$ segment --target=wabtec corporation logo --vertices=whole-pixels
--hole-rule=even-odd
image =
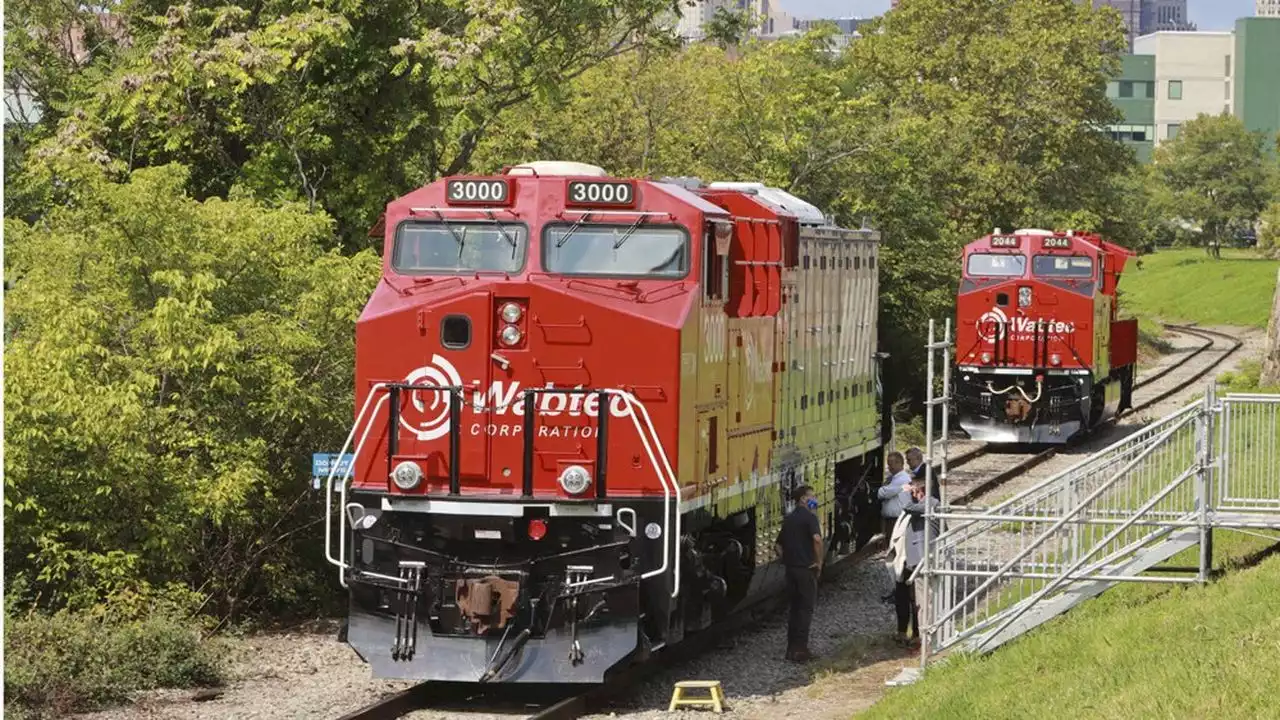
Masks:
[[[522,419],[525,409],[525,395],[521,393],[521,382],[495,380],[486,391],[476,387],[465,389],[461,409],[474,415],[488,415],[488,420],[468,422],[466,429],[470,434],[506,437],[518,436],[523,430],[522,422],[498,422],[507,418]],[[417,390],[408,393],[408,405],[401,410],[400,421],[402,428],[424,442],[445,437],[450,432],[449,392],[445,390]],[[596,394],[546,392],[536,394],[537,415],[544,417],[596,418],[600,400]],[[413,370],[404,378],[406,384],[446,387],[464,387],[459,371],[446,359],[435,353],[428,365]],[[538,437],[593,437],[596,429],[594,424],[564,423],[558,425],[539,422]],[[631,412],[622,398],[615,395],[609,398],[609,412],[612,417],[627,417]],[[546,387],[553,388],[554,383],[547,383]]]
[[[993,308],[979,317],[975,324],[979,337],[988,342],[1004,338],[1007,333],[1013,340],[1031,339],[1038,333],[1058,336],[1069,335],[1075,332],[1075,325],[1071,322],[1065,322],[1041,318],[1030,318],[1019,316],[1010,319],[1000,308]]]

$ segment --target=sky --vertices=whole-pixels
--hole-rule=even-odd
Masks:
[[[889,0],[780,0],[782,7],[792,15],[803,18],[826,17],[868,17],[881,14],[889,8]],[[1201,30],[1233,30],[1235,20],[1240,17],[1253,16],[1255,8],[1255,0],[1188,0],[1188,13],[1191,21]]]

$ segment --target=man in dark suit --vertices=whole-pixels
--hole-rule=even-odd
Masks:
[[[907,468],[912,480],[924,482],[926,473],[926,463],[923,453],[919,447],[912,447],[907,450],[905,455],[907,463]],[[935,476],[933,484],[932,494],[935,499],[940,499],[940,483]]]

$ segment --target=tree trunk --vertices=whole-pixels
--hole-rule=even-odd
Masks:
[[[1277,286],[1274,294],[1273,303],[1268,329],[1261,373],[1261,385],[1268,386],[1280,384],[1280,273],[1277,273]]]

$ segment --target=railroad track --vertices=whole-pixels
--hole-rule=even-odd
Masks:
[[[339,720],[392,720],[420,710],[444,711],[483,710],[514,718],[522,715],[529,720],[575,720],[602,707],[610,700],[620,696],[671,662],[678,662],[711,649],[722,640],[772,614],[785,602],[780,594],[761,599],[756,604],[662,652],[663,664],[645,662],[623,671],[603,684],[587,687],[582,692],[565,694],[564,688],[552,686],[501,685],[485,686],[472,683],[423,683],[384,697],[366,706],[342,716]],[[1165,325],[1167,329],[1205,341],[1177,361],[1141,379],[1135,390],[1155,385],[1206,352],[1222,346],[1222,353],[1190,375],[1163,389],[1124,413],[1095,428],[1093,432],[1150,407],[1183,390],[1217,367],[1241,347],[1241,341],[1221,333],[1189,326]],[[1036,451],[947,501],[953,504],[965,504],[1042,464],[1073,444]],[[949,461],[949,469],[957,468],[994,453],[994,449],[985,443],[963,451]],[[872,545],[837,560],[833,564],[856,561],[879,547]]]
[[[564,686],[512,685],[478,685],[474,683],[449,683],[425,682],[383,697],[366,706],[341,716],[338,720],[392,720],[420,710],[442,712],[470,710],[498,714],[511,719],[522,717],[526,720],[573,720],[600,709],[611,700],[622,696],[661,670],[712,649],[726,639],[776,613],[785,603],[784,594],[778,593],[760,599],[731,616],[663,651],[658,657],[623,670],[602,684],[582,688],[580,692],[566,691]],[[840,568],[860,561],[880,550],[880,545],[872,543],[852,553],[834,558],[823,573],[821,582],[826,583],[838,577]]]
[[[1021,476],[1052,458],[1065,449],[1073,447],[1086,438],[1095,437],[1098,432],[1112,426],[1120,420],[1152,407],[1197,382],[1238,350],[1242,341],[1222,333],[1192,326],[1165,324],[1164,328],[1186,335],[1200,338],[1203,342],[1177,361],[1140,379],[1135,388],[1135,392],[1160,384],[1174,372],[1186,368],[1190,362],[1207,351],[1221,349],[1221,353],[1188,376],[1179,378],[1169,387],[1159,389],[1152,397],[1146,397],[1132,408],[1104,422],[1067,444],[1030,452],[1013,464],[991,475],[972,487],[965,488],[958,496],[946,498],[950,504],[964,505],[1017,477]],[[982,444],[962,452],[947,462],[949,471],[966,465],[978,459],[995,453],[995,448],[988,444]]]

